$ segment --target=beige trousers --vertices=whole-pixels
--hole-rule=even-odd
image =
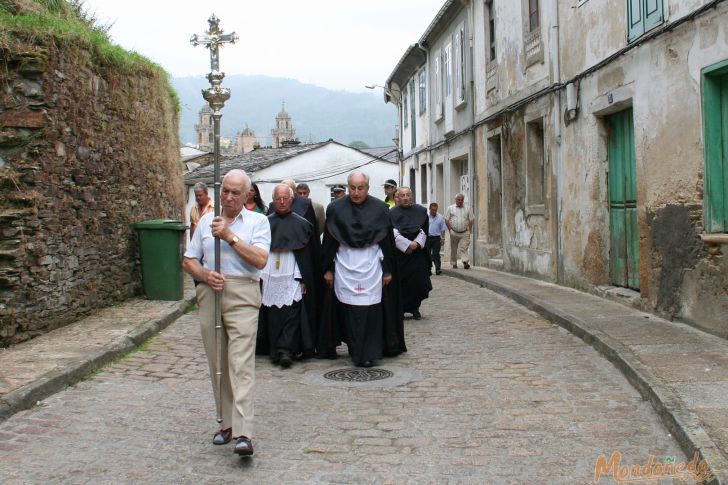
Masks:
[[[453,265],[457,264],[458,257],[465,263],[469,263],[469,250],[471,235],[471,231],[467,230],[462,233],[457,233],[453,231],[449,231],[450,239],[450,261]]]
[[[254,414],[255,350],[258,320],[258,312],[261,302],[259,283],[248,278],[237,278],[228,276],[222,292],[221,307],[223,324],[222,341],[222,371],[221,380],[222,402],[222,429],[232,428],[232,437],[245,436],[252,439]],[[216,404],[220,398],[216,383],[216,349],[214,313],[214,292],[205,284],[200,284],[196,287],[202,338],[208,361]]]

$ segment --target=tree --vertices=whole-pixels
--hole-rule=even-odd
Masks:
[[[362,149],[367,149],[371,147],[366,143],[362,141],[356,140],[351,142],[348,145],[349,147],[361,150]]]

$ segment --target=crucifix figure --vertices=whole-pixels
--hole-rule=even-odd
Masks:
[[[224,43],[228,42],[232,44],[236,43],[239,39],[238,35],[234,32],[229,34],[223,34],[223,32],[219,27],[219,20],[214,14],[207,20],[210,26],[206,36],[199,36],[195,34],[191,37],[190,41],[193,46],[204,45],[210,49],[211,61],[211,72],[219,71],[219,46]]]

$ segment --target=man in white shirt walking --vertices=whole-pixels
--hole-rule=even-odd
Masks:
[[[202,217],[184,256],[183,269],[201,283],[196,290],[203,343],[207,357],[216,401],[221,400],[222,428],[213,436],[213,445],[223,445],[236,438],[235,454],[248,457],[253,454],[252,436],[253,430],[253,391],[255,380],[255,345],[261,296],[259,284],[260,270],[266,266],[271,239],[270,225],[266,216],[244,209],[244,203],[252,183],[244,171],[235,169],[223,177],[220,201],[222,215],[215,217],[213,212]],[[221,292],[221,311],[223,320],[220,395],[216,384],[215,292]],[[214,271],[214,237],[221,239],[220,272]]]
[[[471,236],[471,232],[474,220],[471,210],[464,206],[464,194],[458,193],[455,197],[455,204],[449,206],[444,215],[445,223],[448,229],[450,238],[450,258],[453,270],[457,268],[457,263],[458,257],[462,260],[464,269],[470,269],[469,258],[469,249]]]

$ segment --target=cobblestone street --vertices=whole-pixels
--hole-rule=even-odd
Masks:
[[[649,406],[614,367],[581,340],[513,302],[490,291],[456,279],[433,276],[434,290],[422,306],[423,321],[406,320],[408,354],[379,363],[394,373],[393,378],[362,384],[326,382],[320,377],[327,371],[351,365],[342,347],[337,361],[312,360],[282,371],[259,356],[257,365],[255,457],[244,461],[233,455],[231,446],[213,446],[210,441],[216,428],[214,404],[195,313],[184,316],[142,347],[75,386],[0,424],[0,484],[44,483],[264,483],[527,483],[532,484],[593,483],[596,457],[621,451],[623,464],[643,465],[652,454],[657,462],[673,456],[677,463],[687,460]]]

